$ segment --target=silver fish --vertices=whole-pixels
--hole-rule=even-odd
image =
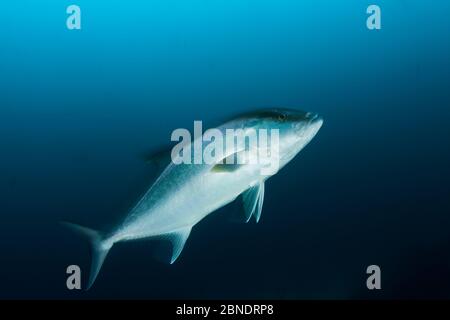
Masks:
[[[253,216],[257,223],[260,219],[264,195],[264,182],[272,175],[262,175],[261,166],[268,165],[263,163],[251,164],[228,164],[224,161],[210,164],[176,164],[172,160],[150,188],[126,216],[121,224],[112,230],[104,233],[70,223],[64,223],[88,238],[92,247],[92,259],[88,289],[92,286],[109,251],[115,243],[131,240],[147,238],[163,238],[171,241],[172,245],[171,264],[178,258],[193,227],[209,214],[231,202],[241,195],[244,203],[243,220],[247,223]],[[279,135],[278,156],[279,169],[284,166],[311,141],[323,124],[322,118],[313,113],[287,109],[268,109],[245,114],[221,125],[217,129],[224,133],[229,129],[255,130],[264,129],[268,130],[277,129]],[[259,150],[249,150],[244,146],[236,146],[236,153],[245,151],[248,155]],[[224,158],[231,155],[225,153]]]

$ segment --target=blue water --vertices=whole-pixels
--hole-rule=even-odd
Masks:
[[[0,7],[0,298],[450,298],[450,84],[450,1],[400,0],[261,0],[43,1],[3,1]],[[245,111],[274,106],[297,108],[321,113],[326,122],[314,140],[294,161],[267,182],[264,207],[260,224],[231,224],[226,217],[239,206],[235,204],[221,209],[195,227],[179,260],[172,267],[152,260],[153,242],[120,243],[112,249],[93,288],[87,292],[67,291],[65,268],[70,264],[79,264],[86,278],[90,261],[88,244],[57,223],[64,219],[102,230],[122,217],[151,182],[154,174],[138,155],[167,143],[174,128],[191,128],[195,119],[213,123]],[[366,27],[366,7],[374,2],[382,8],[382,30],[370,32]],[[82,30],[67,30],[65,8],[75,2],[82,10]],[[373,264],[381,266],[382,290],[366,290],[366,266]]]

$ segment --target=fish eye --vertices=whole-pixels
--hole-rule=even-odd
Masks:
[[[286,115],[282,113],[281,112],[278,116],[278,120],[281,121],[285,121],[286,119]]]

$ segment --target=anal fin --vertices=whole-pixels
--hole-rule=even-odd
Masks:
[[[157,250],[156,254],[156,258],[159,260],[165,261],[169,260],[169,263],[172,264],[176,261],[181,253],[190,234],[192,228],[191,226],[180,229],[173,232],[162,235],[162,240],[169,240],[172,247],[172,251],[168,258],[166,246],[161,247]]]

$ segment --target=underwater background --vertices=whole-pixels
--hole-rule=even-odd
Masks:
[[[372,0],[186,0],[8,1],[0,6],[0,298],[153,298],[223,298],[344,299],[450,298],[450,2],[445,0]],[[242,112],[266,107],[288,107],[321,113],[325,123],[316,137],[289,165],[267,181],[263,212],[260,223],[231,224],[227,216],[240,207],[238,202],[222,208],[195,226],[177,263],[169,266],[153,260],[154,241],[119,243],[110,252],[92,289],[86,292],[66,289],[66,266],[78,264],[86,281],[90,263],[89,247],[86,241],[58,224],[65,219],[103,231],[121,219],[151,183],[155,174],[139,155],[169,143],[171,131],[180,127],[192,130],[194,119],[213,125]],[[366,28],[367,8],[371,3],[381,6],[382,30],[371,31]],[[71,4],[80,5],[82,30],[66,29],[66,9]],[[380,265],[382,289],[370,291],[366,288],[367,265]]]

